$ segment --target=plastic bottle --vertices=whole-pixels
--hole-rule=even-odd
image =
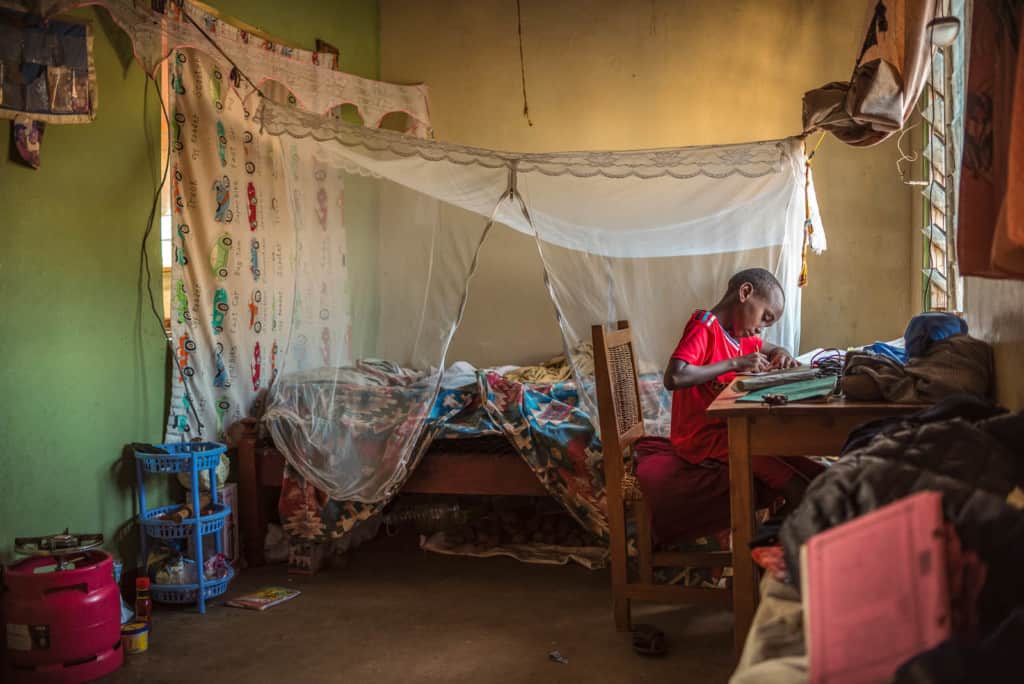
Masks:
[[[136,590],[135,611],[137,620],[146,622],[151,625],[152,619],[152,600],[150,596],[150,581],[148,577],[141,577],[136,579]]]

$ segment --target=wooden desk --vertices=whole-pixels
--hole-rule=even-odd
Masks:
[[[857,402],[836,399],[801,402],[773,407],[758,403],[736,402],[742,394],[731,385],[707,408],[709,417],[724,419],[727,423],[729,440],[730,496],[733,559],[733,606],[735,617],[734,645],[739,656],[755,613],[758,597],[758,576],[749,549],[754,530],[754,500],[751,458],[759,456],[779,456],[838,455],[850,431],[860,424],[878,418],[915,412],[923,409],[921,405]]]

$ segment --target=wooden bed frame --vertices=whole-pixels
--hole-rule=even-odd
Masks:
[[[402,489],[402,493],[418,493],[459,495],[550,496],[535,474],[503,436],[462,439],[435,440]],[[249,423],[242,434],[236,454],[239,477],[239,520],[243,552],[248,565],[252,567],[264,565],[264,541],[272,510],[276,509],[285,461],[283,455],[270,443],[259,443],[256,426]]]

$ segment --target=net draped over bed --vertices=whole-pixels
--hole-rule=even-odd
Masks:
[[[309,355],[320,324],[315,303],[296,302],[292,336],[283,357],[282,374],[270,391],[265,419],[277,444],[297,471],[334,499],[372,503],[389,499],[405,480],[432,435],[444,406],[435,405],[449,343],[460,320],[478,253],[490,231],[512,229],[534,236],[584,408],[596,420],[590,326],[628,318],[633,326],[641,375],[661,372],[692,309],[716,303],[733,272],[752,265],[768,268],[782,281],[788,303],[781,319],[765,336],[795,351],[799,348],[800,292],[798,285],[807,211],[815,225],[810,246],[820,252],[825,246],[811,180],[805,176],[805,158],[798,138],[744,144],[635,151],[516,154],[442,143],[349,124],[264,100],[254,116],[263,134],[278,138],[287,156],[297,149],[343,179],[348,207],[351,188],[359,187],[367,210],[320,226],[300,205],[306,181],[286,176],[296,221],[308,231],[343,234],[348,245],[346,282],[323,283],[322,287],[345,290],[351,307],[351,344],[321,351],[321,367],[295,371]],[[668,432],[668,401],[655,395],[644,403],[649,432]],[[298,246],[299,259],[317,259]],[[298,268],[297,291],[304,271]]]

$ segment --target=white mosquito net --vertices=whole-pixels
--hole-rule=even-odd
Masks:
[[[450,342],[464,308],[476,256],[489,230],[514,229],[534,236],[584,406],[596,421],[590,326],[628,318],[633,326],[641,375],[662,370],[692,310],[716,303],[732,273],[749,266],[768,267],[782,282],[787,302],[782,318],[766,337],[795,351],[799,348],[800,292],[798,285],[807,214],[817,223],[817,207],[800,140],[788,139],[747,144],[638,151],[513,154],[442,143],[356,126],[264,100],[256,117],[262,134],[278,137],[283,155],[317,159],[316,168],[345,182],[346,212],[337,221],[321,226],[315,211],[315,184],[300,175],[286,174],[298,231],[295,319],[280,376],[271,390],[265,419],[279,448],[302,474],[334,498],[371,502],[389,498],[415,464],[443,407],[434,405]],[[304,283],[305,263],[327,258],[320,244],[329,235],[342,236],[347,248],[344,282]],[[342,292],[348,302],[351,343],[324,347],[317,334],[330,335],[332,325],[320,320],[315,298]],[[644,410],[650,433],[668,433],[667,401],[650,401]],[[825,248],[820,224],[810,234],[815,251]]]

